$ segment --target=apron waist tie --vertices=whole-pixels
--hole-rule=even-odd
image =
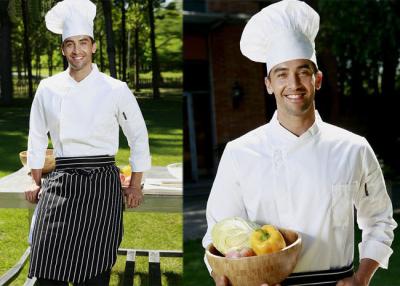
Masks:
[[[98,156],[91,156],[69,157],[59,157],[55,158],[56,165],[55,170],[71,169],[95,168],[107,166],[115,164],[115,157],[107,155],[102,155]]]
[[[352,262],[350,265],[341,268],[330,270],[317,271],[307,272],[293,273],[281,283],[282,286],[293,285],[321,285],[326,286],[335,285],[340,280],[345,278],[350,277],[354,274],[354,266]]]

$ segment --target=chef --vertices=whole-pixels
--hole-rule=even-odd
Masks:
[[[299,232],[303,240],[303,250],[292,275],[284,281],[281,285],[368,285],[378,267],[387,268],[392,251],[393,229],[397,226],[392,217],[392,207],[378,160],[365,138],[324,122],[315,109],[315,91],[321,88],[322,74],[318,69],[314,41],[319,28],[319,15],[305,3],[297,0],[285,0],[266,7],[250,19],[243,32],[240,43],[241,52],[251,60],[266,63],[268,75],[265,80],[268,93],[275,96],[277,109],[270,122],[228,143],[223,153],[208,201],[206,215],[209,228],[203,239],[203,246],[207,247],[211,242],[211,231],[215,223],[225,218],[237,216],[262,224],[271,224]],[[357,223],[362,232],[362,241],[359,245],[360,264],[357,270],[353,271],[354,227],[354,206],[357,211]],[[219,277],[211,273],[217,285],[228,285],[227,277]]]
[[[129,161],[132,168],[131,184],[124,191],[128,207],[137,207],[143,200],[141,186],[142,172],[150,168],[151,164],[146,126],[137,102],[127,85],[100,72],[96,65],[92,63],[92,57],[96,50],[93,33],[93,22],[96,12],[96,6],[89,0],[64,0],[56,4],[45,16],[46,25],[49,30],[62,36],[62,52],[70,65],[67,70],[40,82],[31,108],[28,147],[28,163],[35,185],[26,192],[26,198],[32,202],[37,200],[40,192],[35,226],[33,230],[29,277],[38,277],[38,285],[68,285],[69,281],[77,285],[109,285],[110,271],[115,262],[123,231],[122,212],[124,198],[114,157],[118,150],[119,126],[121,126],[131,150]],[[44,164],[45,152],[48,145],[48,132],[51,139],[56,159],[56,169],[41,182],[41,170]]]

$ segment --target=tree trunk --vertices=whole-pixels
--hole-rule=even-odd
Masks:
[[[29,40],[29,36],[28,38],[29,33],[28,29],[29,25],[28,20],[28,9],[26,0],[21,0],[23,21],[24,33],[23,32],[24,46],[24,52],[25,64],[27,69],[28,75],[28,92],[29,98],[33,98],[33,91],[32,74],[31,53],[30,45]]]
[[[35,59],[36,63],[35,65],[36,71],[36,82],[34,83],[38,83],[40,81],[41,75],[41,71],[40,54],[38,49],[36,52],[36,61]]]
[[[126,81],[126,77],[127,61],[126,40],[126,15],[125,4],[125,0],[122,0],[121,7],[121,12],[122,16],[121,23],[121,34],[122,32],[121,39],[121,46],[122,52],[121,50],[122,56],[122,79],[125,83]]]
[[[9,105],[12,101],[13,90],[12,87],[12,78],[11,45],[11,24],[8,13],[8,5],[9,1],[0,1],[0,63],[1,61],[0,70],[0,97],[3,103]]]
[[[104,63],[103,46],[103,34],[101,33],[99,37],[99,41],[97,42],[99,42],[100,58],[100,69],[103,73],[104,71]]]
[[[160,71],[158,59],[158,56],[155,43],[155,28],[154,9],[154,5],[153,0],[148,0],[148,12],[149,16],[150,36],[151,47],[152,61],[152,76],[153,98],[155,99],[159,99],[160,97],[159,87],[160,85]]]
[[[112,77],[116,78],[116,70],[115,51],[114,38],[113,34],[112,25],[111,8],[112,10],[111,1],[109,0],[102,0],[103,12],[104,14],[105,28],[107,44],[107,50],[109,62],[109,66],[110,74]]]
[[[137,26],[135,27],[134,44],[134,48],[135,66],[135,91],[140,91],[139,81],[140,63],[140,53],[139,48],[140,50],[139,39],[139,27]]]
[[[131,31],[128,31],[127,36],[127,54],[126,58],[127,62],[127,67],[126,76],[128,81],[131,82],[132,82],[131,71],[132,62],[131,57]]]
[[[49,76],[52,76],[53,66],[53,49],[50,47],[48,50],[48,72]]]
[[[384,49],[383,58],[383,63],[382,86],[382,95],[386,97],[389,97],[394,96],[395,87],[396,69],[397,68],[399,55],[396,48],[391,48],[387,49]]]
[[[18,81],[19,83],[22,79],[22,69],[21,65],[22,65],[21,59],[21,55],[19,51],[18,50],[16,57],[15,56],[17,71],[17,75]]]
[[[121,57],[122,59],[121,51],[121,47],[119,47],[116,49],[117,55],[117,73],[119,78],[122,78],[122,72],[121,74],[122,66],[122,62]]]

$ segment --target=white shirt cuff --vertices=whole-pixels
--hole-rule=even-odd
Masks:
[[[379,263],[381,268],[387,269],[388,267],[389,258],[393,252],[393,250],[388,246],[380,242],[376,241],[369,240],[364,242],[359,243],[359,248],[360,260],[364,258],[369,258],[374,260],[378,262]]]
[[[140,158],[136,157],[135,159],[129,159],[130,164],[133,172],[143,172],[149,170],[151,167],[151,156],[145,156],[147,157]]]
[[[27,161],[27,165],[29,169],[42,169],[44,166],[45,158],[45,154],[42,155],[44,156],[36,155],[29,154],[29,150],[28,152]]]

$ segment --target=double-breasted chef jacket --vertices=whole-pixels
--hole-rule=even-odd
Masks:
[[[91,73],[81,81],[77,83],[69,74],[69,69],[56,75],[43,80],[39,84],[31,109],[29,138],[28,143],[28,167],[34,169],[39,169],[43,167],[45,150],[49,144],[47,135],[49,131],[53,146],[55,157],[74,157],[79,156],[114,155],[118,152],[119,126],[120,125],[127,139],[131,152],[129,161],[134,172],[141,172],[150,168],[151,162],[149,150],[147,129],[136,99],[125,83],[108,76],[98,70],[97,66],[93,64]]]
[[[354,206],[357,211],[357,223],[362,232],[362,241],[359,245],[360,258],[370,258],[377,261],[382,268],[387,268],[389,258],[392,252],[391,245],[394,236],[393,229],[397,226],[392,217],[392,204],[386,190],[384,179],[378,160],[366,139],[343,129],[323,122],[317,113],[315,122],[305,133],[298,137],[279,124],[276,112],[270,122],[228,143],[224,151],[209,198],[206,211],[208,226],[207,232],[203,239],[204,248],[211,242],[211,229],[216,222],[228,217],[239,216],[259,224],[270,224],[298,231],[303,238],[303,247],[300,258],[293,272],[305,272],[340,268],[351,264],[353,260],[354,244]]]

